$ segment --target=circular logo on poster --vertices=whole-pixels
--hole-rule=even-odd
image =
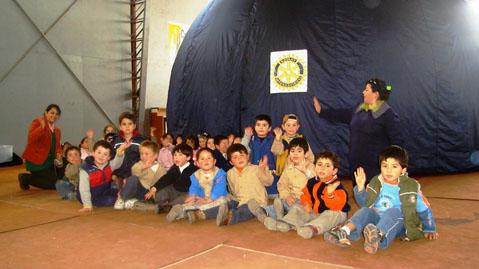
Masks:
[[[272,76],[273,82],[276,87],[285,91],[290,91],[295,89],[304,83],[306,76],[307,72],[306,67],[304,63],[298,56],[294,55],[287,55],[280,58],[273,64],[272,69]]]

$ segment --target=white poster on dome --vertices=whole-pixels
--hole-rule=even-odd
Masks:
[[[271,59],[270,88],[270,94],[279,93],[286,93],[307,92],[307,66],[308,68],[307,59],[308,57],[307,50],[276,51],[271,53],[270,59]]]

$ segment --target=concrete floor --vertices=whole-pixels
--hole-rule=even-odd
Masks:
[[[436,241],[421,240],[413,242],[403,242],[396,240],[388,250],[381,250],[375,255],[366,254],[362,248],[362,241],[354,242],[352,248],[342,249],[324,242],[321,236],[307,241],[301,238],[294,232],[284,233],[268,231],[255,220],[227,227],[216,227],[214,221],[207,221],[191,225],[186,222],[166,223],[164,214],[158,215],[128,211],[115,211],[110,208],[95,209],[93,214],[84,215],[78,214],[79,202],[60,200],[54,191],[37,190],[21,191],[18,186],[17,174],[24,170],[23,166],[0,169],[0,268],[194,268],[478,268],[479,257],[476,253],[479,248],[479,173],[472,173],[456,175],[420,177],[423,191],[429,199],[437,221],[440,239]]]

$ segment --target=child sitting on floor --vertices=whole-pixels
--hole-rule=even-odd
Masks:
[[[221,203],[227,202],[226,196],[228,195],[226,173],[221,169],[215,166],[216,160],[213,151],[208,148],[203,148],[198,150],[197,157],[197,162],[199,169],[190,176],[191,184],[189,190],[189,196],[185,199],[184,204],[174,205],[166,217],[167,221],[170,222],[184,218],[186,213],[189,222],[193,223],[197,220],[202,220],[216,218],[216,212],[211,212],[206,210],[214,207],[218,207]]]
[[[361,232],[365,238],[364,249],[367,253],[375,254],[379,248],[387,248],[396,237],[402,237],[408,241],[423,238],[433,240],[438,238],[435,222],[429,203],[423,195],[418,182],[407,175],[408,157],[407,152],[399,146],[390,146],[381,152],[379,159],[381,174],[373,177],[365,189],[366,176],[362,168],[358,168],[355,175],[357,185],[354,189],[356,200],[362,207],[344,224],[324,234],[325,240],[342,247],[347,247],[351,245],[350,240],[358,240]]]
[[[70,146],[65,152],[66,159],[68,163],[66,166],[63,179],[57,180],[55,186],[57,191],[62,199],[67,200],[77,200],[77,194],[79,178],[79,171],[81,163],[80,153],[80,149],[75,146]]]
[[[235,224],[244,221],[255,218],[248,208],[248,201],[253,200],[260,206],[266,206],[268,201],[267,194],[265,187],[271,185],[273,178],[272,172],[268,168],[268,159],[265,155],[258,165],[249,164],[249,157],[248,152],[245,146],[241,144],[232,144],[227,151],[228,158],[233,166],[227,173],[228,186],[230,191],[233,196],[233,200],[219,206],[216,222],[218,226]]]

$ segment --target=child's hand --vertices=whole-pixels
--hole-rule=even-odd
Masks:
[[[439,234],[436,232],[433,232],[429,233],[424,233],[424,237],[428,240],[437,240],[439,238]]]
[[[281,137],[283,133],[282,129],[279,127],[277,127],[273,129],[273,131],[277,140],[281,140]]]
[[[94,132],[92,128],[89,128],[86,133],[86,136],[90,139],[92,140],[94,136]]]
[[[364,189],[366,180],[366,175],[363,168],[362,167],[358,167],[356,171],[354,173],[355,178],[358,189],[359,193],[360,192]]]
[[[289,206],[293,205],[296,201],[297,200],[293,197],[295,196],[290,195],[285,199],[286,201],[286,202]]]
[[[253,134],[253,128],[251,127],[246,127],[244,131],[244,135],[248,137],[251,137]]]
[[[186,204],[193,203],[196,199],[196,195],[192,195],[192,196],[187,197],[184,202]]]
[[[153,187],[145,194],[144,199],[147,200],[148,200],[154,197],[156,193],[156,189],[157,188]]]
[[[37,119],[40,123],[42,129],[45,128],[45,122],[44,117],[45,116],[41,115],[37,117]]]
[[[124,143],[117,148],[116,153],[117,155],[122,156],[123,156],[126,149],[127,148],[132,144],[130,143],[126,143],[126,142]]]
[[[198,201],[200,204],[207,204],[212,202],[214,201],[210,198],[200,198],[199,196]]]
[[[268,159],[267,155],[264,155],[261,159],[258,164],[259,168],[263,169],[264,170],[268,169]]]
[[[327,193],[328,195],[332,195],[333,193],[340,184],[340,181],[337,181],[332,184],[330,184],[325,188],[327,189]]]
[[[315,95],[313,98],[313,103],[315,111],[319,114],[321,111],[321,105],[317,97]]]
[[[307,169],[306,166],[306,161],[304,158],[299,164],[295,166],[295,168],[304,173],[305,173],[306,169]],[[292,162],[291,160],[290,158],[290,162]]]
[[[83,208],[78,211],[78,212],[83,213],[92,213],[92,208],[88,208],[84,207]]]

